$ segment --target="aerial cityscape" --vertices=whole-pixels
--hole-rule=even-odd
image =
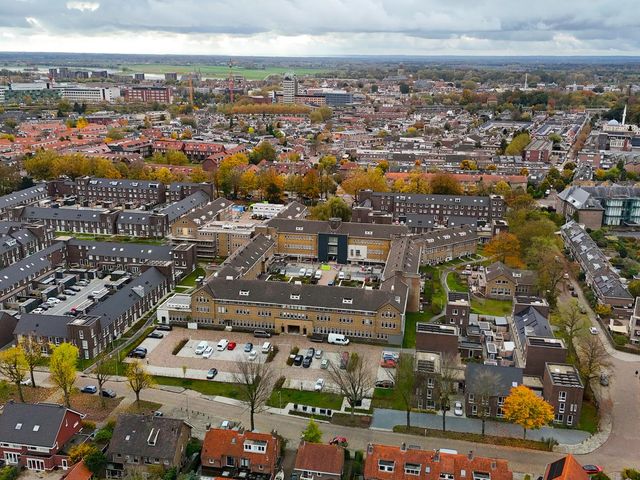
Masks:
[[[633,0],[566,2],[333,0],[314,4],[298,0],[30,1],[0,3],[0,480],[608,480],[640,480],[640,25]]]

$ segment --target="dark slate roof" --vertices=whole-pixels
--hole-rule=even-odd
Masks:
[[[171,260],[171,247],[163,245],[155,245],[131,243],[119,242],[103,242],[72,239],[67,242],[71,246],[77,246],[83,249],[87,249],[89,253],[93,255],[126,257],[131,259],[160,260]]]
[[[14,335],[18,335],[22,334],[27,335],[34,332],[39,336],[67,338],[68,333],[67,324],[74,319],[73,317],[62,315],[54,315],[26,313],[21,315],[14,330]]]
[[[216,220],[219,213],[234,204],[232,202],[224,197],[220,197],[187,214],[186,217],[192,220],[199,225],[202,225],[210,221]]]
[[[61,242],[57,242],[46,248],[15,263],[1,270],[0,271],[0,290],[17,284],[21,281],[27,278],[35,272],[52,265],[50,261],[46,256],[52,253],[64,249],[65,245]]]
[[[57,436],[67,410],[63,405],[42,403],[33,404],[8,402],[4,407],[3,413],[0,417],[0,441],[28,445],[51,447],[55,444]],[[19,424],[21,428],[16,428]]]
[[[0,221],[0,235],[7,235],[14,231],[14,230],[19,229],[24,225],[24,223],[19,221]]]
[[[199,190],[181,200],[171,204],[159,210],[159,214],[166,214],[169,222],[172,223],[177,219],[199,207],[204,205],[209,201],[209,197],[203,191]]]
[[[163,185],[159,182],[155,181],[120,179],[97,178],[89,177],[85,177],[82,179],[87,179],[89,184],[101,187],[115,188],[142,189],[158,189]]]
[[[405,237],[392,240],[390,249],[382,276],[383,281],[390,278],[398,272],[417,274],[420,266],[421,249],[419,244],[414,242],[408,237]]]
[[[487,372],[495,378],[495,383],[496,387],[495,396],[508,396],[511,390],[514,386],[521,385],[523,381],[523,370],[520,368],[503,366],[487,365],[475,363],[467,363],[465,371],[466,392],[480,391],[484,386],[476,382],[481,378],[481,374]]]
[[[515,285],[536,285],[537,279],[535,272],[530,270],[523,270],[510,268],[498,260],[485,268],[485,275],[487,282],[500,276],[504,276],[510,279]]]
[[[256,264],[256,262],[260,260],[267,250],[273,246],[275,241],[261,234],[258,234],[249,242],[242,247],[236,250],[232,255],[227,258],[223,264],[223,267],[229,267],[239,272],[243,272],[248,270]]]
[[[275,217],[267,222],[268,226],[275,228],[280,232],[285,232],[311,234],[326,233],[347,235],[352,237],[373,238],[390,238],[408,233],[408,229],[403,225],[368,224],[351,222],[339,222],[336,228],[332,228],[329,221],[319,221],[296,219],[287,219]]]
[[[421,204],[455,205],[478,206],[491,206],[491,196],[485,196],[448,195],[438,194],[418,194],[382,192],[373,192],[372,196],[391,198],[397,203],[403,202]]]
[[[543,315],[533,306],[530,306],[515,315],[513,319],[514,327],[522,345],[526,344],[526,337],[533,336],[537,337],[554,338],[554,337],[551,327],[547,318]]]
[[[166,280],[166,278],[157,268],[150,268],[144,272],[122,288],[100,302],[87,313],[91,316],[100,317],[101,328],[105,328],[112,323],[130,308],[142,299],[138,292],[146,294]]]
[[[155,215],[157,215],[152,212],[145,211],[141,211],[123,210],[118,216],[116,224],[136,224],[145,225],[150,223],[150,218]]]
[[[276,217],[281,218],[289,219],[294,218],[298,218],[304,215],[307,210],[307,207],[296,201],[294,201],[286,205],[286,207],[277,214]]]
[[[0,210],[2,210],[33,201],[43,196],[46,192],[46,185],[37,185],[26,189],[14,192],[0,197]]]
[[[213,276],[202,288],[214,298],[246,303],[254,302],[281,305],[296,305],[344,310],[356,310],[374,312],[389,303],[399,310],[404,312],[405,300],[404,295],[407,291],[375,290],[368,290],[360,288],[322,286],[318,285],[298,285],[284,282],[252,280],[229,280]],[[299,299],[293,299],[292,295],[299,295]]]
[[[172,459],[179,446],[178,442],[183,426],[191,427],[181,420],[172,418],[138,415],[120,415],[117,420],[107,452],[107,456],[111,458],[114,453],[118,453],[143,457],[166,459]]]
[[[71,208],[29,207],[25,207],[20,217],[29,220],[53,220],[57,219],[64,220],[78,220],[88,222],[100,222],[100,214],[109,213],[108,209]]]

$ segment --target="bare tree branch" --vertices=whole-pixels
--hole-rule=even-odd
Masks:
[[[242,361],[237,363],[238,372],[233,375],[235,383],[239,384],[241,398],[248,406],[250,410],[250,415],[251,431],[255,429],[254,415],[262,410],[270,395],[273,384],[273,371],[270,363],[261,363],[257,359],[254,361]]]

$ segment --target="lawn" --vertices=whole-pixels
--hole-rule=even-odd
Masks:
[[[140,400],[140,402],[134,402],[125,409],[124,409],[123,413],[136,414],[150,414],[161,409],[162,404],[150,401]]]
[[[178,286],[185,287],[191,287],[195,286],[197,277],[205,275],[205,270],[202,268],[198,268],[192,272],[188,276],[184,277],[179,283]]]
[[[336,410],[340,410],[342,403],[343,396],[334,393],[324,392],[315,392],[285,388],[273,391],[267,403],[267,405],[279,408],[283,407],[288,403],[292,403]]]
[[[423,267],[420,271],[433,279],[425,282],[424,293],[424,302],[431,304],[426,307],[424,312],[410,312],[406,314],[404,335],[403,340],[403,348],[415,348],[416,336],[416,324],[419,322],[429,322],[433,317],[441,312],[445,304],[445,293],[440,282],[441,269],[433,267]]]
[[[70,399],[71,408],[82,413],[86,414],[85,420],[96,422],[101,422],[108,418],[116,407],[119,405],[123,398],[124,397],[108,398],[104,398],[105,402],[105,406],[103,409],[100,398],[97,394],[88,394],[77,391],[72,393]],[[63,404],[64,400],[61,393],[60,396],[57,400],[57,402]]]
[[[38,387],[34,388],[26,386],[22,386],[22,392],[26,403],[31,403],[44,402],[55,392],[55,388]],[[0,403],[3,404],[10,400],[20,402],[17,386],[4,380],[0,380]]]
[[[229,74],[229,68],[225,65],[211,65],[203,64],[181,65],[175,65],[155,63],[148,63],[146,64],[125,64],[121,65],[123,71],[144,73],[161,74],[172,72],[180,74],[190,73],[197,70],[204,76],[216,78],[227,78]],[[322,69],[279,67],[269,67],[262,69],[259,68],[251,69],[240,67],[234,67],[232,72],[236,75],[242,75],[248,80],[261,80],[270,75],[277,74],[281,74],[292,71],[299,76],[319,74],[328,71]]]
[[[472,296],[471,305],[473,313],[495,316],[505,316],[511,313],[512,309],[512,302],[507,300],[483,299],[478,299]]]
[[[468,287],[462,280],[459,273],[454,271],[449,273],[447,277],[447,285],[450,291],[457,292],[468,292]]]
[[[212,381],[202,380],[184,379],[172,377],[154,376],[156,383],[162,385],[181,387],[199,392],[206,395],[216,396],[220,396],[237,399],[240,395],[240,389],[238,384]]]
[[[372,404],[372,408],[377,408],[392,409],[397,410],[406,411],[406,407],[402,399],[401,395],[397,394],[394,389],[375,388],[374,393]]]
[[[577,428],[580,430],[586,431],[592,434],[596,433],[598,429],[599,418],[597,410],[594,404],[589,402],[583,401],[579,424]]]

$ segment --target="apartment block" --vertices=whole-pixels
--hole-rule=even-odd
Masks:
[[[574,426],[578,424],[580,417],[584,392],[584,388],[578,372],[574,366],[569,364],[547,363],[544,373],[543,380],[543,398],[554,407],[554,423],[569,426]]]
[[[165,185],[159,182],[140,180],[112,179],[88,177],[77,177],[75,187],[76,194],[80,202],[87,202],[91,204],[107,202],[114,205],[128,205],[132,206],[149,205],[153,205],[165,203]]]

